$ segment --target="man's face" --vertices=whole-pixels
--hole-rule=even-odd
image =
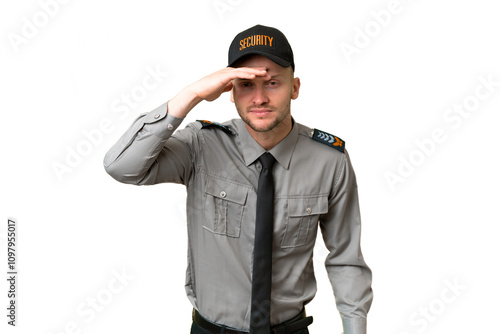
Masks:
[[[291,122],[290,105],[291,99],[297,99],[300,86],[300,80],[293,77],[293,72],[290,67],[284,68],[263,56],[257,55],[252,55],[239,62],[237,67],[266,67],[268,76],[262,77],[257,77],[251,80],[245,79],[235,79],[233,82],[233,88],[231,94],[231,101],[235,103],[239,115],[246,124],[249,131],[262,132],[273,132],[277,133],[288,131],[289,132],[291,128]]]

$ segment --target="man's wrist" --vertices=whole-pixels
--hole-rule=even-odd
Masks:
[[[199,103],[204,99],[199,97],[193,89],[189,86],[184,89],[172,99],[168,101],[168,113],[173,116],[179,118],[183,118]]]

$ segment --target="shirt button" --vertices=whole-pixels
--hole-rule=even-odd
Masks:
[[[154,117],[156,119],[158,119],[160,116],[160,114],[155,114]]]
[[[173,128],[174,128],[172,124],[168,124],[167,127],[168,130],[173,130]]]
[[[221,197],[224,198],[228,195],[227,194],[225,191],[221,191],[220,194]]]
[[[312,211],[311,208],[307,208],[306,210],[309,215]]]

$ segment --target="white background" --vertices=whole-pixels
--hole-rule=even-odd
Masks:
[[[285,33],[294,49],[297,75],[302,83],[299,99],[291,105],[296,121],[333,133],[345,140],[358,178],[363,224],[363,253],[373,272],[374,303],[369,314],[369,332],[396,334],[433,333],[491,333],[497,331],[499,288],[498,260],[499,188],[498,130],[500,98],[500,54],[498,9],[491,0],[447,1],[411,0],[392,1],[243,1],[239,0],[157,1],[21,1],[1,3],[1,163],[2,187],[0,243],[3,278],[6,273],[6,227],[9,216],[18,220],[18,327],[7,326],[7,280],[0,283],[1,333],[189,333],[191,307],[183,291],[186,262],[185,189],[177,185],[138,187],[116,183],[102,168],[103,155],[140,113],[150,111],[193,81],[226,66],[228,45],[237,33],[258,23],[277,27]],[[316,318],[310,333],[339,333],[343,330],[323,263],[326,252],[319,241],[315,259],[318,293],[307,309]],[[221,122],[237,116],[227,94],[214,102],[200,104],[185,120],[208,119]],[[150,71],[161,71],[153,89],[140,88]],[[467,117],[459,118],[446,110],[470,102]],[[440,143],[429,144],[433,132],[441,130]],[[113,278],[123,271],[128,278],[123,284]],[[127,108],[122,99],[133,94],[136,98]],[[348,55],[341,50],[348,44],[358,52]],[[388,172],[399,177],[391,186],[387,179]],[[86,154],[78,159],[69,155],[77,149]],[[99,311],[91,311],[91,298],[96,298]],[[486,89],[479,78],[497,83]],[[67,166],[59,177],[53,166]],[[84,133],[94,133],[92,145]],[[105,133],[96,129],[106,121]],[[382,15],[390,7],[393,11],[390,17]],[[426,143],[423,153],[416,142]]]

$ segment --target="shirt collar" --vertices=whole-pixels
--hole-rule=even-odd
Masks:
[[[241,141],[240,143],[241,149],[245,163],[248,166],[255,162],[266,150],[259,145],[249,133],[244,122],[240,119],[236,120],[237,131]],[[283,168],[288,169],[290,164],[291,158],[298,139],[298,127],[295,121],[292,118],[292,129],[288,135],[279,143],[269,151]]]

